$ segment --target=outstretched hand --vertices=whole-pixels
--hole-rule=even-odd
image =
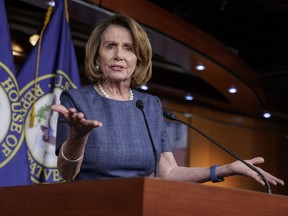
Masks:
[[[63,115],[64,117],[71,126],[72,130],[76,133],[83,136],[87,135],[92,129],[103,126],[102,125],[102,122],[101,122],[94,120],[88,120],[84,118],[84,114],[80,112],[76,112],[78,111],[74,108],[70,108],[69,111],[65,106],[57,104],[52,106],[51,105],[51,109]]]
[[[237,174],[239,175],[243,175],[249,177],[250,177],[258,182],[263,185],[265,185],[265,183],[260,175],[256,172],[244,164],[240,161],[236,161],[230,164],[229,163],[230,170],[233,175]],[[245,160],[245,161],[253,166],[261,172],[265,177],[270,184],[277,185],[279,184],[283,186],[284,185],[284,181],[274,176],[260,168],[254,165],[264,163],[264,158],[260,157],[256,157],[254,158],[249,160]]]

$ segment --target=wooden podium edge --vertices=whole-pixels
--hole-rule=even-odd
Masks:
[[[172,181],[155,178],[115,178],[117,179],[72,182],[68,183],[48,184],[11,187],[4,187],[0,188],[0,210],[1,216],[28,215],[55,216],[59,215],[63,216],[84,215],[99,215],[136,216],[140,215],[151,216],[184,216],[189,215],[230,216],[257,215],[288,216],[288,197],[281,195],[273,195],[259,192],[213,186],[176,181]]]

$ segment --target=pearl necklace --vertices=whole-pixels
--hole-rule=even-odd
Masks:
[[[99,90],[102,95],[109,99],[110,99],[110,98],[109,94],[105,91],[100,81],[98,81],[97,84]],[[133,93],[131,87],[129,90],[129,99],[127,100],[133,100]]]

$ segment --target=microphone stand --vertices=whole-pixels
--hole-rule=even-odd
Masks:
[[[144,104],[143,101],[139,100],[137,100],[136,103],[137,108],[140,109],[143,115],[145,123],[148,133],[152,147],[154,158],[154,177],[158,176],[157,175],[157,161],[158,161],[156,148],[153,140],[149,126],[147,120],[145,113],[143,109],[144,108]]]
[[[185,125],[194,130],[210,141],[215,144],[220,148],[238,160],[260,175],[265,184],[267,191],[268,194],[272,194],[271,190],[270,185],[267,180],[265,176],[256,168],[252,165],[243,160],[224,146],[213,139],[203,132],[196,128],[191,125],[190,125],[179,119],[176,115],[172,113],[167,111],[163,111],[163,114],[167,119],[177,121]]]

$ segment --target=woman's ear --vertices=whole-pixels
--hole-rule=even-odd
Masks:
[[[99,62],[99,57],[96,57],[95,59],[95,63],[96,65],[100,65]]]
[[[97,57],[95,61],[96,69],[97,71],[101,71],[100,64],[98,59]]]

